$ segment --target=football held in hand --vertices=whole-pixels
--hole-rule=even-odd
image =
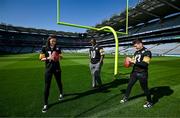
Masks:
[[[55,51],[53,51],[52,56],[52,60],[56,62],[59,61],[59,53]]]
[[[129,68],[131,65],[131,58],[130,57],[126,57],[124,61],[124,67]]]

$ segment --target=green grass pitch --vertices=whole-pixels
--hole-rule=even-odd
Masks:
[[[176,57],[154,57],[149,67],[149,85],[155,105],[149,109],[144,109],[143,106],[145,98],[141,89],[138,80],[133,88],[131,94],[131,100],[124,104],[120,104],[119,102],[127,86],[128,78],[131,68],[127,69],[122,66],[123,60],[122,55],[120,58],[119,70],[121,74],[121,78],[113,80],[114,57],[110,55],[106,55],[102,71],[102,80],[104,84],[104,89],[101,91],[91,89],[91,78],[89,68],[89,60],[87,55],[65,54],[61,63],[62,71],[62,78],[64,86],[64,90],[65,96],[63,101],[58,102],[58,96],[59,94],[55,80],[56,79],[52,79],[49,101],[50,105],[50,108],[46,114],[41,113],[41,109],[43,105],[44,74],[44,64],[38,60],[38,54],[26,54],[24,55],[5,55],[0,57],[0,116],[36,116],[51,116],[74,117],[99,117],[97,116],[106,117],[150,117],[148,116],[157,117],[180,117],[180,76],[179,72],[180,66],[180,58]]]

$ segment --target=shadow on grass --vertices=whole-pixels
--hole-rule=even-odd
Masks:
[[[150,89],[150,91],[152,98],[153,104],[156,104],[159,100],[165,96],[170,96],[174,91],[168,86],[158,86],[160,87],[155,87]],[[132,100],[146,95],[144,94],[139,94],[141,95],[134,96],[129,98],[129,100]],[[123,89],[122,88],[121,93],[125,94],[125,91],[127,90]]]
[[[120,94],[116,94],[114,95],[109,98],[105,100],[102,100],[101,102],[94,106],[90,108],[89,108],[86,110],[74,116],[75,117],[86,117],[82,115],[85,114],[100,106],[115,98],[118,97],[119,97]]]
[[[158,102],[159,100],[160,99],[165,96],[170,96],[174,91],[168,86],[162,86],[158,87],[155,87],[151,89],[150,90],[150,91],[153,96],[153,98],[152,99],[154,104]]]
[[[97,93],[103,92],[106,93],[111,91],[108,89],[113,88],[115,88],[119,86],[120,85],[128,83],[128,79],[116,79],[112,81],[112,82],[104,84],[102,87],[103,88],[97,89],[99,88],[95,89],[92,89],[84,92],[78,93],[71,93],[63,95],[66,97],[67,96],[74,96],[75,94],[75,97],[69,98],[68,99],[64,98],[64,100],[50,104],[49,103],[49,108],[53,107],[55,105],[66,102],[74,100],[90,95]]]

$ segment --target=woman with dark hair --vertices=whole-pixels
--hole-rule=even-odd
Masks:
[[[57,40],[55,35],[52,35],[48,37],[46,44],[46,46],[43,46],[39,57],[40,60],[45,62],[45,82],[44,99],[44,105],[42,111],[44,114],[47,111],[48,107],[48,99],[50,87],[52,76],[54,74],[60,93],[59,98],[60,101],[63,97],[63,92],[61,78],[61,70],[60,66],[59,59],[61,60],[62,59],[62,55],[61,50],[56,44],[57,44],[56,41]]]

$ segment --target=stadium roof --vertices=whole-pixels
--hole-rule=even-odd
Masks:
[[[139,24],[146,23],[154,19],[162,19],[166,16],[170,15],[171,14],[180,12],[180,4],[178,4],[179,0],[144,0],[139,3],[133,8],[129,8],[129,27],[131,27],[135,26]],[[126,11],[123,12],[118,15],[115,15],[111,17],[111,18],[107,20],[102,22],[101,24],[97,24],[96,27],[101,27],[106,25],[110,25],[111,26],[116,30],[117,30],[121,31],[125,29],[126,13]],[[91,30],[87,30],[87,32],[91,33],[95,32]]]
[[[139,3],[136,7],[131,9],[129,15],[130,19],[129,23],[130,27],[132,25],[136,25],[140,23],[145,23],[151,20],[158,18],[160,18],[160,19],[165,17],[166,16],[180,11],[180,4],[176,4],[178,3],[178,0],[144,0],[143,2]]]

